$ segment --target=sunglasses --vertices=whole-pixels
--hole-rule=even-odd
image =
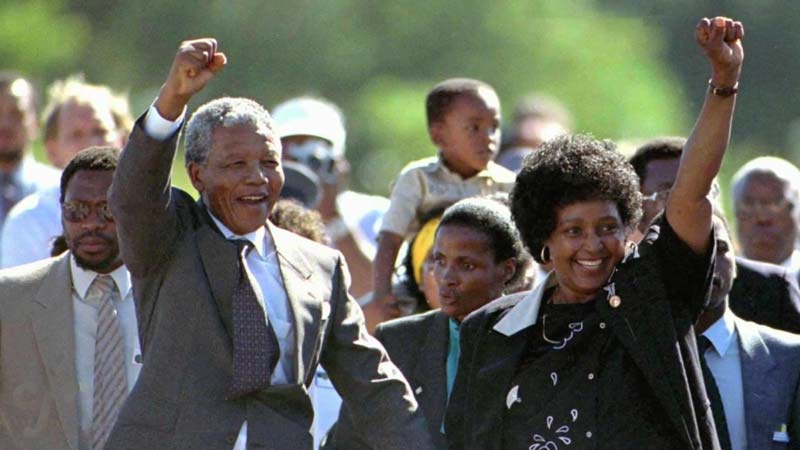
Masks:
[[[81,222],[87,220],[92,212],[92,211],[96,211],[98,217],[103,219],[106,222],[114,222],[114,218],[108,205],[108,203],[104,202],[94,206],[89,203],[77,201],[73,201],[61,203],[62,215],[67,222]]]

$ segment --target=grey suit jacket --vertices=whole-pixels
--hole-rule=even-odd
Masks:
[[[437,449],[447,449],[447,444],[441,429],[447,404],[446,381],[446,364],[449,347],[449,328],[448,317],[438,309],[421,314],[385,322],[376,328],[375,336],[385,347],[391,359],[400,369],[411,385],[427,422],[429,432],[433,438]],[[379,449],[365,441],[363,431],[355,427],[349,413],[349,406],[344,404],[341,409],[339,419],[332,429],[324,446],[324,450],[334,450]]]
[[[783,332],[737,318],[735,324],[739,339],[748,447],[749,450],[788,449],[800,449],[800,336]],[[782,425],[786,427],[790,441],[789,445],[774,441],[776,431],[780,431]]]
[[[348,276],[341,254],[269,224],[293,318],[297,352],[293,370],[296,378],[288,385],[273,386],[242,399],[228,400],[224,395],[232,371],[232,294],[238,275],[236,246],[219,233],[202,204],[194,201],[187,193],[170,187],[170,173],[178,135],[161,143],[144,134],[141,117],[122,156],[110,192],[110,203],[117,222],[121,253],[132,276],[144,363],[137,384],[122,411],[106,449],[231,449],[245,419],[248,424],[248,448],[285,449],[312,449],[311,430],[313,411],[307,392],[318,364],[322,363],[344,400],[356,406],[356,421],[372,431],[371,439],[385,449],[431,448],[430,440],[410,387],[379,344],[367,334],[359,305],[347,294]]]
[[[60,256],[0,271],[0,449],[7,450],[45,449],[50,450],[77,449],[79,428],[77,396],[78,392],[75,364],[74,316],[71,297],[72,289],[68,252]]]

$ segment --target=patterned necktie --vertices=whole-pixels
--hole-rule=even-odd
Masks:
[[[257,298],[246,263],[246,256],[253,244],[246,240],[236,240],[239,251],[239,279],[233,295],[233,376],[227,392],[228,398],[235,399],[256,392],[269,386],[271,376],[278,362],[280,353],[277,337]]]
[[[91,431],[92,449],[99,450],[103,448],[114,424],[118,414],[127,395],[127,381],[124,358],[124,347],[116,311],[113,301],[114,296],[118,294],[112,278],[106,275],[98,275],[93,282],[87,293],[87,300],[99,303],[97,322],[94,364],[93,418]]]
[[[706,362],[705,355],[706,351],[711,345],[709,338],[703,335],[697,336],[697,341],[701,366],[703,373],[706,390],[709,398],[719,441],[722,450],[731,450],[731,445],[723,403],[716,381],[711,371]]]

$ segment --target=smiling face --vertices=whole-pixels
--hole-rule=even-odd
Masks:
[[[496,262],[488,237],[483,233],[472,228],[455,224],[439,226],[433,250],[434,265],[434,274],[439,291],[439,300],[442,312],[459,322],[470,313],[501,295],[506,284],[514,275],[515,263],[512,258],[500,262]]]
[[[573,203],[557,210],[556,227],[546,242],[548,247],[558,283],[558,287],[554,296],[554,301],[567,302],[584,302],[592,299],[595,295],[608,281],[614,269],[624,256],[625,248],[625,230],[616,203],[606,200],[593,200]]]
[[[79,170],[70,179],[64,194],[62,210],[67,209],[62,215],[62,224],[67,245],[79,266],[100,273],[109,273],[121,265],[115,222],[107,214],[107,193],[113,177],[113,171]]]
[[[432,140],[441,150],[445,163],[449,168],[463,177],[468,178],[485,169],[490,161],[496,156],[499,147],[500,137],[500,105],[498,97],[491,89],[480,88],[474,93],[465,93],[457,97],[452,103],[441,121],[432,123],[430,129]]]
[[[212,146],[204,163],[191,162],[188,166],[189,175],[193,185],[198,191],[209,210],[232,231],[239,235],[247,234],[265,225],[272,207],[278,199],[284,180],[284,176],[280,162],[281,156],[281,147],[275,136],[259,132],[255,126],[248,124],[242,124],[229,127],[218,126],[212,133]]]

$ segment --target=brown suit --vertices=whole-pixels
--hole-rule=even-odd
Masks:
[[[0,450],[46,449],[50,450],[77,449],[79,424],[77,399],[78,387],[75,366],[75,342],[69,252],[59,257],[39,261],[0,272]]]
[[[144,361],[140,378],[118,420],[106,449],[232,449],[242,422],[248,422],[248,448],[289,449],[312,449],[311,427],[313,412],[307,391],[318,363],[323,365],[346,402],[351,403],[357,421],[372,432],[370,439],[385,449],[432,449],[423,419],[407,383],[375,340],[367,335],[359,306],[347,295],[348,275],[340,253],[268,224],[268,231],[273,239],[293,319],[297,351],[291,384],[271,387],[240,400],[225,400],[224,393],[232,373],[232,292],[238,276],[236,246],[219,234],[204,206],[180,190],[169,188],[170,171],[178,134],[163,142],[152,139],[143,132],[140,119],[120,160],[109,199],[117,222],[122,255],[132,276]]]

